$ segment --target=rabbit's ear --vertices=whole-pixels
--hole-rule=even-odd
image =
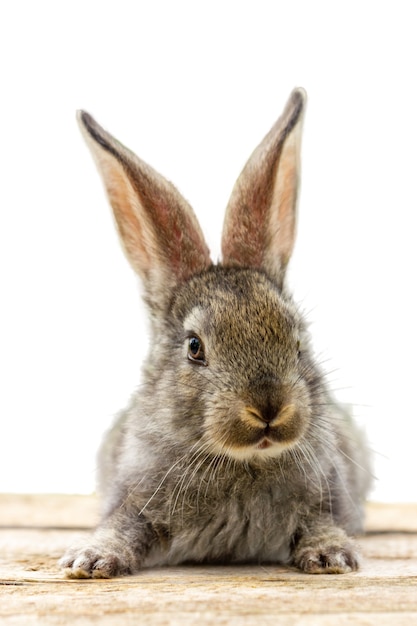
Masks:
[[[80,111],[77,116],[82,132],[92,152],[105,185],[114,213],[120,236],[130,263],[144,283],[147,299],[152,306],[166,306],[164,300],[172,287],[186,280],[192,275],[202,271],[211,265],[210,255],[199,225],[192,209],[175,187],[111,136],[87,113]]]
[[[299,172],[299,159],[302,121],[306,98],[305,91],[296,88],[292,93],[282,115],[249,159],[235,185],[226,212],[223,230],[222,245],[223,264],[227,266],[250,267],[264,270],[282,286],[284,280],[286,267],[292,252],[295,236],[297,195]]]

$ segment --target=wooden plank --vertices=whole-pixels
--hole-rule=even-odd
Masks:
[[[44,494],[0,494],[0,526],[44,526],[69,528],[74,527],[92,527],[98,522],[98,499],[92,495]]]
[[[396,531],[417,532],[417,504],[413,503],[400,503],[387,505],[383,503],[369,503],[367,507],[366,524],[366,530],[386,532],[387,529]]]
[[[374,533],[359,539],[363,555],[362,569],[357,573],[340,576],[309,576],[287,568],[272,566],[224,567],[185,567],[150,569],[132,577],[109,580],[74,581],[65,579],[57,567],[57,560],[74,539],[89,532],[76,527],[91,526],[96,518],[97,504],[95,498],[68,496],[0,496],[0,624],[7,626],[57,625],[68,624],[79,626],[101,625],[106,626],[148,624],[152,626],[206,624],[238,626],[249,624],[328,625],[360,624],[397,625],[417,623],[417,532],[413,530],[417,512],[417,505],[405,505],[406,517],[396,505],[378,505],[373,530],[395,530],[399,527],[406,532]]]
[[[62,527],[67,528],[92,527],[97,523],[98,519],[99,502],[97,497],[92,495],[45,494],[0,494],[0,525],[20,526],[25,525]],[[366,529],[372,531],[401,530],[417,532],[417,503],[401,503],[388,505],[383,503],[369,503],[367,507],[366,522]]]

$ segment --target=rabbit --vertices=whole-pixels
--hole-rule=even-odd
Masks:
[[[360,557],[353,536],[363,531],[364,503],[370,485],[369,454],[365,438],[348,413],[334,402],[311,349],[307,326],[288,289],[285,277],[295,238],[301,131],[307,95],[300,87],[292,92],[281,116],[251,156],[235,184],[224,218],[221,262],[214,264],[193,211],[174,186],[110,135],[87,112],[78,112],[79,125],[101,173],[127,259],[143,283],[143,296],[150,314],[151,340],[140,386],[105,438],[98,456],[98,485],[102,503],[100,524],[89,538],[69,549],[59,563],[69,578],[104,578],[133,574],[146,567],[193,564],[280,564],[309,573],[347,573],[358,569]]]

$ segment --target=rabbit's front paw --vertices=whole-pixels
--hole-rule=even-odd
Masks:
[[[65,570],[66,577],[78,579],[83,578],[109,578],[122,575],[128,575],[132,573],[131,567],[128,560],[126,560],[119,554],[100,549],[95,546],[90,547],[76,548],[70,549],[59,562],[60,566]]]
[[[339,545],[329,545],[313,547],[309,546],[297,551],[293,561],[294,565],[303,571],[310,574],[342,574],[356,571],[359,567],[359,555],[353,544],[347,543],[341,546]]]

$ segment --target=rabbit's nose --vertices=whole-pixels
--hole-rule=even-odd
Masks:
[[[273,421],[279,416],[280,412],[280,405],[272,403],[266,403],[261,409],[252,407],[246,409],[248,413],[258,421],[260,421],[266,424],[269,424]]]
[[[277,419],[282,408],[286,403],[287,396],[286,387],[274,376],[262,374],[258,374],[251,382],[248,389],[250,401],[248,404],[252,409],[253,415],[266,424],[269,424]]]
[[[263,421],[268,424],[275,420],[279,415],[281,407],[281,403],[277,403],[269,402],[261,409],[260,416]]]

